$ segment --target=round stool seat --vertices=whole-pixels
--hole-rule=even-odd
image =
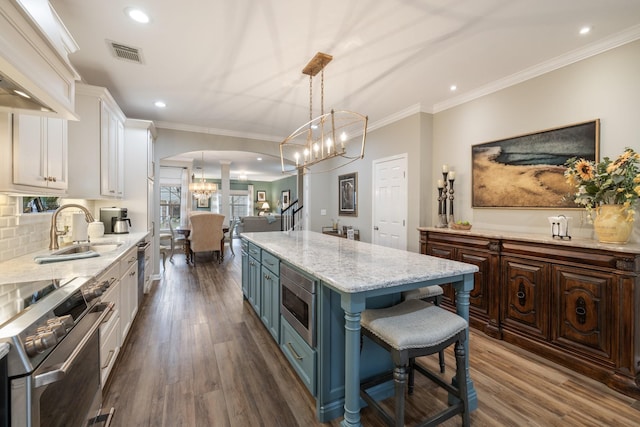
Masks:
[[[402,296],[404,300],[413,299],[419,299],[432,298],[438,296],[443,295],[444,292],[442,286],[428,286],[408,291],[402,292]]]
[[[453,313],[418,299],[410,299],[388,308],[376,309],[368,309],[362,312],[361,319],[361,325],[390,346],[397,350],[416,348],[432,347],[444,342],[467,328],[467,321]]]

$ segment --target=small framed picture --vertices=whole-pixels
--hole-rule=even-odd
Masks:
[[[289,206],[290,202],[290,190],[284,190],[283,189],[281,199],[282,197],[281,203],[282,201],[282,209],[286,209]]]
[[[197,199],[197,207],[200,208],[209,208],[209,198],[201,198]]]
[[[341,216],[352,216],[357,217],[357,172],[338,176],[339,192],[339,210],[338,214]]]
[[[257,201],[260,202],[265,202],[266,200],[266,191],[259,190],[258,192],[257,190]]]

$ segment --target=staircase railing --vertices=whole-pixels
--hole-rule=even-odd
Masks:
[[[282,211],[281,218],[281,231],[286,231],[290,230],[301,229],[302,219],[302,211],[303,207],[302,205],[298,206],[298,200],[294,200],[288,207]]]

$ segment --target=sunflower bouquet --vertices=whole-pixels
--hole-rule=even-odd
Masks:
[[[588,212],[599,205],[611,204],[624,205],[628,221],[633,221],[634,213],[633,207],[640,197],[640,155],[630,148],[625,148],[624,152],[614,160],[606,157],[598,163],[580,158],[570,158],[565,164],[567,168],[564,174],[568,184],[577,188],[577,192],[573,196],[574,201],[578,204],[585,206]]]

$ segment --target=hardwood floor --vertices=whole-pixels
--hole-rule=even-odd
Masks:
[[[116,408],[113,426],[308,426],[323,425],[315,420],[315,401],[297,377],[262,323],[241,294],[241,262],[239,241],[234,241],[236,257],[229,253],[221,265],[202,257],[195,268],[185,264],[184,255],[176,253],[173,263],[167,262],[160,281],[145,298],[104,394],[104,406]],[[478,393],[479,408],[471,414],[472,426],[640,426],[640,403],[597,382],[512,346],[471,330],[471,375]],[[407,425],[444,406],[447,393],[417,374],[415,394],[407,399]],[[382,422],[367,407],[361,411],[363,426],[383,426]],[[422,364],[438,371],[437,355],[421,359]],[[446,354],[448,377],[454,372],[452,352]],[[442,425],[460,426],[460,418],[456,417]],[[325,425],[339,427],[340,418]]]

